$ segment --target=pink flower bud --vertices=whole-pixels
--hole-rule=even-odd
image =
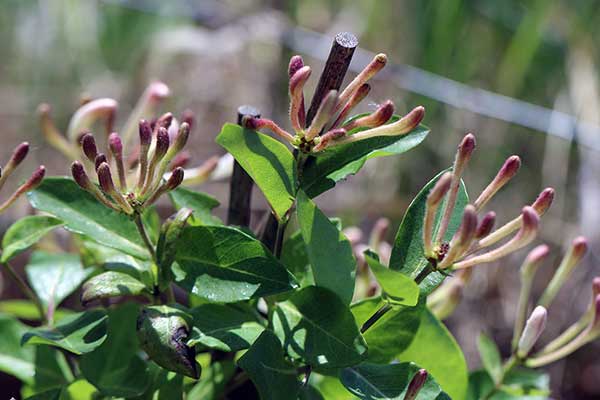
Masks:
[[[179,130],[173,144],[172,149],[173,153],[171,159],[178,153],[183,149],[187,142],[190,134],[190,125],[184,122],[180,126]]]
[[[291,124],[295,132],[301,132],[305,127],[305,108],[303,90],[305,84],[311,74],[311,68],[307,66],[299,69],[290,77],[289,86],[290,104],[290,108],[289,112]]]
[[[346,103],[344,104],[335,121],[331,126],[331,128],[335,128],[345,121],[351,110],[355,108],[369,93],[371,89],[370,85],[365,83],[358,88],[352,95]],[[341,106],[341,102],[340,104],[337,106]]]
[[[317,145],[313,147],[312,152],[318,152],[323,150],[330,146],[335,144],[335,140],[346,136],[347,132],[344,128],[337,128],[329,131],[320,137]]]
[[[187,123],[189,126],[189,130],[193,129],[195,122],[195,117],[194,112],[189,109],[185,109],[181,115],[181,119],[182,123]]]
[[[174,169],[171,175],[166,183],[166,190],[173,190],[179,186],[182,182],[184,178],[184,172],[183,168],[179,167],[175,169]]]
[[[162,126],[158,128],[156,140],[155,155],[154,154],[155,159],[159,160],[163,158],[168,150],[170,142],[168,132],[166,128]]]
[[[378,107],[376,111],[366,116],[359,118],[355,119],[342,127],[348,131],[357,128],[373,128],[385,124],[392,116],[394,112],[394,105],[391,100],[387,100],[382,104]]]
[[[139,123],[139,130],[140,144],[142,147],[145,146],[149,146],[151,142],[152,138],[152,129],[150,125],[150,123],[145,120],[140,120]]]
[[[541,216],[548,210],[552,203],[554,198],[555,192],[554,188],[546,188],[540,193],[532,205],[532,206],[540,216]]]
[[[467,133],[463,138],[461,142],[458,147],[457,153],[457,157],[464,161],[469,160],[476,146],[476,137],[471,133]]]
[[[12,168],[16,168],[25,158],[27,155],[29,151],[29,147],[30,147],[28,142],[24,142],[20,144],[19,144],[14,150],[8,164],[12,166]]]
[[[443,260],[438,264],[438,268],[444,269],[452,265],[452,263],[464,254],[469,248],[475,236],[477,228],[477,215],[474,207],[470,204],[465,207],[462,218],[461,224],[458,230],[454,235],[449,246],[449,250]]]
[[[426,206],[423,227],[423,239],[425,256],[430,258],[435,256],[434,252],[433,237],[433,227],[439,206],[450,187],[453,177],[451,172],[445,172],[440,178],[429,193],[426,202]]]
[[[172,171],[178,167],[186,167],[189,163],[191,159],[191,155],[188,151],[184,151],[179,153],[174,157],[170,165],[171,172]]]
[[[242,125],[248,129],[257,130],[265,128],[276,134],[276,135],[291,143],[294,138],[291,134],[284,130],[280,127],[273,121],[269,119],[263,118],[257,118],[249,115],[245,115],[242,120]]]
[[[547,317],[547,310],[541,306],[537,306],[533,311],[530,317],[527,321],[524,329],[519,341],[517,351],[517,357],[523,358],[527,356],[541,335],[545,328]]]
[[[115,193],[116,191],[109,166],[107,162],[102,162],[97,169],[97,174],[100,186],[105,193],[110,194]]]
[[[593,280],[592,285],[593,293],[595,299],[599,294],[600,296],[600,277],[595,277]]]
[[[429,207],[437,205],[441,202],[448,191],[452,180],[452,172],[445,172],[436,183],[433,188],[429,193],[426,202]]]
[[[338,95],[336,90],[330,90],[324,98],[321,103],[310,126],[306,131],[305,135],[307,141],[311,141],[313,139],[318,136],[321,131],[333,116],[335,112],[335,108],[337,104],[338,100]]]
[[[92,184],[88,177],[82,164],[78,161],[74,161],[71,166],[71,172],[74,179],[77,184],[82,188],[86,190],[89,190]]]
[[[118,105],[118,104],[115,100],[108,98],[102,98],[100,99],[92,100],[79,108],[72,117],[69,124],[67,132],[67,136],[73,143],[77,140],[83,132],[88,131],[97,120],[102,119],[106,119],[110,125],[114,118]]]
[[[345,104],[358,88],[364,84],[382,69],[384,68],[387,62],[387,56],[381,53],[376,55],[370,63],[356,76],[340,94],[340,104]]]
[[[45,166],[42,165],[37,168],[23,186],[24,187],[24,191],[29,191],[34,189],[42,183],[46,171]]]
[[[162,82],[156,81],[150,84],[147,88],[144,94],[150,101],[155,102],[161,101],[170,96],[170,90],[168,86]]]
[[[520,270],[522,281],[530,281],[533,277],[538,268],[545,259],[549,253],[550,249],[547,245],[539,245],[530,251],[522,265]]]
[[[168,112],[160,116],[156,122],[156,127],[161,128],[161,127],[167,129],[170,127],[172,122],[173,122],[173,114],[170,112]]]
[[[481,210],[498,191],[515,176],[519,169],[521,164],[520,157],[513,155],[507,159],[493,180],[482,192],[474,203],[477,210]]]
[[[290,78],[300,69],[304,67],[303,59],[300,55],[296,55],[291,57],[289,64],[288,70],[288,74]]]
[[[407,391],[405,395],[404,400],[415,400],[425,383],[427,379],[428,375],[427,371],[424,369],[420,369],[413,377],[410,382],[408,386]]]
[[[81,141],[81,145],[84,153],[88,159],[92,162],[94,162],[98,154],[96,145],[94,137],[91,133],[87,133],[82,136]]]
[[[98,170],[99,166],[103,163],[107,163],[107,159],[104,153],[99,153],[94,160],[96,172]]]
[[[488,235],[492,230],[495,223],[496,215],[495,211],[490,211],[484,215],[480,222],[476,232],[475,238],[480,239]]]
[[[109,147],[114,157],[121,157],[122,159],[123,145],[121,139],[117,133],[115,132],[114,132],[109,135],[108,141]]]

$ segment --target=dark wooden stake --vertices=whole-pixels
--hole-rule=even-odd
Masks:
[[[233,225],[249,227],[251,215],[251,201],[253,182],[251,178],[238,162],[234,161],[232,176],[230,182],[230,196],[227,220],[227,225]],[[249,115],[258,118],[260,117],[260,111],[253,107],[248,105],[243,105],[238,108],[237,123],[241,125],[242,119],[245,115]]]
[[[341,86],[349,66],[355,50],[358,45],[358,40],[352,33],[346,32],[340,32],[335,37],[329,55],[321,75],[309,108],[307,112],[307,126],[312,121],[323,99],[330,90],[339,90]]]

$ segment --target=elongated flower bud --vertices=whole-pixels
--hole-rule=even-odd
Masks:
[[[311,67],[306,66],[299,69],[290,77],[289,86],[290,105],[289,114],[292,127],[296,132],[301,132],[305,127],[305,107],[303,91],[304,86],[311,74]]]
[[[540,216],[541,216],[548,210],[552,203],[554,198],[555,192],[554,188],[546,188],[540,193],[532,205],[532,206]]]
[[[479,224],[476,233],[475,238],[480,239],[490,234],[493,228],[495,221],[496,217],[496,213],[494,211],[490,211],[484,215]]]
[[[28,153],[29,149],[29,142],[23,142],[17,146],[14,150],[10,159],[4,167],[2,173],[0,177],[0,188],[2,187],[8,178],[18,166],[26,157]]]
[[[131,141],[135,134],[138,124],[141,119],[149,119],[156,113],[158,104],[170,95],[170,91],[167,85],[161,82],[152,82],[146,89],[138,101],[135,107],[131,113],[121,133],[126,147],[131,144]]]
[[[291,57],[288,68],[288,75],[290,78],[300,69],[304,67],[304,63],[302,57],[299,55],[295,55]]]
[[[321,131],[327,123],[333,116],[335,112],[335,108],[338,101],[337,91],[331,89],[322,101],[309,128],[307,130],[305,135],[308,142],[318,136]]]
[[[340,94],[339,98],[340,100],[340,104],[344,104],[352,95],[358,88],[364,84],[369,80],[382,69],[384,68],[387,62],[387,56],[382,53],[376,55],[370,63],[356,76]]]
[[[118,204],[122,211],[128,214],[133,214],[133,209],[131,206],[116,189],[113,181],[111,172],[108,163],[102,162],[98,168],[97,173],[99,181],[101,187],[103,192],[110,196],[113,201]]]
[[[477,210],[481,210],[498,191],[515,176],[519,169],[521,164],[521,160],[518,156],[514,155],[507,159],[491,183],[485,188],[477,199],[474,204]]]
[[[189,109],[187,109],[182,112],[181,116],[180,120],[181,118],[182,123],[186,123],[189,125],[190,131],[192,130],[195,125],[195,116],[193,111]]]
[[[182,182],[184,178],[184,172],[183,168],[179,167],[172,172],[170,177],[169,178],[166,183],[166,190],[171,191],[169,190],[173,190],[179,186]]]
[[[482,254],[480,254],[454,264],[454,269],[468,268],[478,264],[488,263],[499,259],[526,246],[534,240],[537,234],[539,223],[539,217],[533,208],[529,206],[523,208],[521,216],[522,216],[523,224],[521,228],[513,238],[499,247]]]
[[[224,157],[213,156],[207,160],[201,165],[195,168],[186,170],[185,173],[185,180],[186,184],[195,185],[202,183],[209,179],[213,173],[218,174],[217,168],[224,168],[219,166],[220,163],[226,165],[225,169],[229,170],[229,165],[231,165],[229,161],[229,157],[223,156]]]
[[[342,127],[348,131],[357,128],[372,128],[377,127],[384,124],[389,121],[392,116],[394,112],[394,105],[391,100],[387,100],[377,108],[377,110],[370,114],[366,116],[359,118],[355,119]]]
[[[116,163],[119,179],[119,185],[122,192],[126,191],[127,187],[126,177],[126,173],[125,168],[123,162],[123,145],[121,139],[117,133],[114,132],[109,135],[108,141],[109,147],[114,158]]]
[[[166,154],[169,148],[170,142],[168,132],[166,128],[162,126],[158,128],[156,139],[156,144],[154,156],[154,160],[161,160]]]
[[[91,128],[95,121],[103,118],[111,124],[117,109],[118,104],[115,100],[108,98],[99,99],[93,100],[80,107],[71,118],[67,131],[67,136],[71,142],[75,142],[79,139],[80,135]]]
[[[143,119],[139,121],[139,131],[140,145],[143,146],[150,146],[150,145],[152,138],[152,129],[150,123],[147,121]]]
[[[537,306],[533,311],[530,317],[527,321],[524,329],[518,344],[517,353],[517,357],[523,358],[527,356],[541,335],[545,328],[547,317],[547,309],[541,306]]]
[[[536,247],[530,251],[521,267],[520,272],[522,279],[532,279],[541,263],[544,261],[549,253],[550,249],[547,245],[543,244]]]
[[[117,211],[121,210],[108,200],[96,186],[90,180],[88,176],[85,171],[84,166],[78,161],[73,161],[71,168],[71,172],[74,179],[77,184],[83,189],[89,192],[95,196],[98,201],[110,208]]]
[[[318,139],[319,141],[316,146],[313,147],[313,152],[317,152],[321,151],[325,149],[330,145],[335,144],[335,140],[342,138],[346,136],[347,132],[344,128],[337,128],[329,131],[320,137],[318,138],[315,138],[315,142]]]
[[[174,140],[172,145],[169,149],[163,161],[164,163],[168,163],[183,149],[187,142],[190,134],[190,126],[186,123],[182,123],[179,128],[178,133]]]
[[[138,181],[137,186],[138,190],[142,188],[144,184],[147,175],[148,165],[148,153],[152,139],[152,129],[149,122],[143,119],[139,121],[138,129],[140,142],[139,161],[139,168]]]
[[[423,234],[424,252],[427,257],[434,257],[433,234],[433,227],[438,208],[449,189],[452,181],[452,172],[447,172],[442,175],[428,195],[426,202],[423,230]]]
[[[43,103],[38,106],[38,113],[40,120],[41,129],[45,139],[48,143],[67,157],[72,159],[78,157],[77,149],[70,143],[66,139],[64,135],[57,129],[51,116],[51,107],[47,104]]]
[[[428,375],[427,371],[424,369],[420,369],[413,377],[410,382],[408,386],[406,394],[403,400],[415,400],[425,383],[427,379]]]
[[[146,179],[140,194],[142,197],[155,191],[157,186],[159,185],[162,178],[159,174],[155,185],[154,182],[155,173],[157,168],[169,149],[169,135],[167,129],[161,126],[162,127],[158,127],[156,138],[156,145],[154,150],[154,154],[149,164],[147,171]]]
[[[539,304],[545,307],[548,307],[554,299],[560,289],[569,277],[573,270],[586,253],[588,248],[587,241],[585,238],[580,236],[574,239],[568,251],[565,255],[550,282],[543,293],[540,299]]]
[[[248,129],[257,130],[265,128],[268,129],[276,135],[290,143],[294,140],[294,136],[284,130],[280,127],[273,121],[269,119],[263,118],[257,118],[249,115],[245,115],[242,120],[242,125]]]
[[[96,157],[95,161],[94,159],[95,167],[96,171],[97,171],[99,166],[103,163],[108,163],[107,159],[105,154],[101,153],[99,153]]]
[[[188,151],[184,151],[179,153],[175,156],[170,164],[169,169],[172,171],[178,167],[186,167],[189,163],[191,159],[191,155]]]
[[[472,205],[467,205],[464,210],[460,227],[451,240],[448,251],[444,259],[438,264],[438,268],[443,269],[449,267],[456,260],[466,252],[475,236],[477,228],[477,215],[475,209]]]
[[[168,130],[171,125],[173,121],[173,114],[170,112],[168,112],[160,116],[156,122],[155,129],[164,128]]]
[[[4,203],[0,205],[0,212],[4,211],[14,203],[20,196],[29,191],[31,191],[38,187],[42,182],[46,171],[43,165],[37,168],[26,182],[19,187],[17,189]]]
[[[340,111],[335,121],[331,126],[332,129],[338,126],[343,123],[351,111],[353,109],[367,96],[371,89],[370,85],[365,83],[358,88],[352,95],[349,99],[343,106]]]
[[[95,160],[98,154],[97,148],[94,137],[91,133],[87,133],[82,136],[81,141],[82,150],[85,155],[91,162],[95,162]]]

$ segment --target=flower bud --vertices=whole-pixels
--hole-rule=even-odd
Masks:
[[[195,117],[194,112],[189,109],[185,109],[181,115],[181,119],[182,123],[187,123],[189,126],[190,132],[193,127],[194,127],[195,121]]]
[[[553,188],[546,188],[540,193],[532,205],[532,206],[541,217],[548,209],[551,205],[554,199],[555,191]]]
[[[191,159],[191,155],[188,151],[185,151],[178,153],[173,159],[169,167],[171,171],[172,171],[178,167],[184,167],[188,165]]]
[[[358,88],[364,84],[369,80],[382,69],[386,65],[387,61],[387,56],[381,53],[376,55],[370,63],[355,77],[341,93],[339,97],[340,101],[340,104],[344,104],[354,93]]]
[[[177,136],[176,136],[172,146],[169,150],[167,157],[169,161],[173,159],[173,157],[183,149],[187,142],[189,137],[190,131],[190,125],[184,122],[180,126]]]
[[[548,246],[544,244],[536,247],[530,251],[520,269],[521,276],[523,280],[528,280],[532,279],[537,269],[545,259],[549,253],[550,250]]]
[[[426,257],[434,257],[433,234],[433,227],[438,208],[449,189],[452,181],[452,172],[445,172],[440,178],[429,193],[426,202],[426,206],[423,227],[423,234],[424,252]]]
[[[84,132],[90,129],[94,122],[102,118],[106,119],[111,124],[119,104],[115,100],[108,98],[102,98],[100,99],[92,100],[79,108],[75,113],[71,119],[67,131],[67,136],[71,142],[75,142],[80,136]]]
[[[515,176],[519,169],[521,164],[521,159],[517,156],[513,155],[507,159],[491,183],[485,188],[477,199],[474,204],[477,210],[481,210],[498,191]]]
[[[525,206],[522,211],[521,215],[523,223],[521,228],[513,238],[499,247],[482,254],[480,254],[454,264],[454,269],[468,268],[478,264],[487,263],[494,261],[503,257],[524,247],[533,241],[536,237],[539,225],[539,217],[533,208],[529,206]]]
[[[168,132],[166,128],[160,125],[157,132],[156,140],[156,144],[154,158],[158,160],[162,159],[168,151],[170,142]]]
[[[301,132],[305,127],[305,108],[303,90],[305,84],[311,74],[311,68],[307,66],[299,69],[290,77],[289,85],[290,107],[289,114],[292,127],[297,132]]]
[[[39,166],[32,174],[29,179],[16,190],[4,203],[0,205],[0,212],[4,211],[14,203],[21,195],[38,187],[42,182],[45,175],[45,166]]]
[[[289,64],[288,70],[288,74],[290,78],[300,69],[304,67],[303,58],[299,55],[295,55],[291,57]]]
[[[592,323],[592,329],[596,335],[600,332],[600,295],[595,296],[594,307],[594,315]]]
[[[330,145],[335,145],[335,140],[346,136],[347,132],[344,128],[337,128],[329,131],[320,137],[315,139],[315,141],[319,138],[318,144],[312,148],[313,152],[318,152],[323,150]]]
[[[526,323],[522,334],[519,340],[517,351],[517,355],[519,358],[523,358],[527,356],[541,335],[545,328],[547,317],[547,310],[541,306],[537,306],[533,311]]]
[[[185,171],[185,177],[186,184],[193,185],[201,184],[210,178],[213,174],[218,175],[221,173],[216,169],[225,169],[226,172],[230,170],[231,158],[224,156],[223,157],[213,156],[207,160],[201,165],[195,168],[189,169]],[[223,174],[220,176],[227,176],[227,174]],[[220,163],[222,167],[219,167]]]
[[[17,146],[13,152],[13,153],[9,162],[5,168],[5,170],[7,169],[9,164],[12,168],[15,168],[24,160],[27,155],[29,151],[29,147],[30,147],[28,142],[23,142]]]
[[[310,141],[311,140],[318,136],[321,131],[327,123],[333,116],[335,112],[335,108],[338,101],[338,92],[335,90],[330,90],[324,98],[321,103],[310,126],[306,132],[306,140]]]
[[[74,161],[71,166],[71,172],[74,179],[77,184],[82,188],[86,190],[89,190],[92,184],[88,177],[82,164],[78,161]]]
[[[119,180],[120,188],[122,191],[126,191],[127,187],[125,170],[123,162],[123,145],[121,139],[117,133],[114,132],[109,135],[108,141],[109,147],[114,158],[116,163]]]
[[[439,205],[448,191],[452,180],[452,172],[445,172],[436,183],[433,188],[429,193],[426,202],[427,206],[431,207],[437,205]]]
[[[600,296],[600,277],[595,277],[593,280],[592,285],[593,295],[595,299],[599,294]]]
[[[335,121],[331,126],[331,128],[335,128],[345,121],[351,110],[355,107],[367,96],[371,89],[370,85],[365,83],[358,88],[344,105]]]
[[[352,130],[356,128],[373,128],[384,124],[390,120],[393,115],[394,111],[394,105],[391,100],[387,100],[382,104],[378,107],[376,111],[366,116],[356,119],[343,126],[348,131]]]
[[[465,207],[462,218],[461,224],[458,230],[454,235],[449,246],[449,250],[443,260],[438,264],[438,268],[442,269],[448,267],[468,250],[475,236],[477,228],[477,215],[474,207],[470,204]]]
[[[425,383],[427,379],[428,375],[427,371],[424,369],[420,369],[413,377],[410,382],[408,386],[407,391],[405,395],[404,400],[415,400]]]
[[[108,194],[115,193],[116,191],[109,166],[107,162],[101,162],[97,169],[97,174],[100,186],[104,192]]]
[[[250,115],[245,115],[242,119],[242,126],[248,129],[257,130],[265,128],[268,129],[275,134],[288,142],[292,142],[294,138],[291,134],[284,130],[280,127],[273,121],[269,119],[263,118],[257,118]]]
[[[543,306],[548,307],[554,299],[560,289],[569,277],[573,270],[586,253],[588,247],[586,238],[580,236],[574,239],[568,251],[563,258],[553,277],[540,298],[539,304]]]
[[[149,146],[151,142],[152,138],[152,129],[150,125],[150,123],[143,119],[139,121],[139,131],[140,145],[143,146]]]
[[[164,128],[168,130],[171,125],[173,121],[173,114],[170,112],[168,112],[160,116],[156,122],[156,128]]]
[[[179,167],[175,169],[174,169],[166,183],[166,190],[171,191],[169,190],[173,190],[179,186],[182,182],[184,178],[184,172],[183,168]]]
[[[99,166],[103,163],[107,163],[108,162],[106,157],[105,154],[101,153],[99,153],[94,160],[95,166],[96,171],[97,171]]]
[[[87,133],[82,136],[81,141],[81,145],[84,153],[87,158],[92,162],[94,162],[98,154],[96,145],[94,137],[91,133]]]
[[[496,213],[494,211],[490,211],[484,215],[484,216],[481,220],[477,229],[475,237],[478,239],[480,239],[490,234],[493,228],[495,221],[496,217]]]

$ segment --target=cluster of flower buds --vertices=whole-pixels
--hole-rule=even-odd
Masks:
[[[75,112],[70,121],[65,136],[61,133],[51,118],[49,105],[43,104],[39,106],[38,111],[40,117],[42,131],[48,143],[72,160],[80,158],[80,149],[84,136],[91,131],[94,126],[102,121],[106,139],[109,143],[110,151],[106,153],[109,162],[114,151],[121,147],[121,162],[117,155],[113,155],[119,170],[119,184],[123,184],[122,175],[127,175],[125,169],[131,170],[141,162],[141,152],[146,151],[148,156],[153,155],[157,144],[156,138],[158,135],[157,126],[163,125],[167,132],[171,142],[175,142],[181,125],[187,122],[189,130],[193,127],[194,117],[190,110],[182,113],[180,120],[165,115],[157,117],[160,105],[170,94],[169,88],[163,82],[153,82],[146,89],[127,119],[121,130],[121,137],[113,135],[115,121],[118,104],[115,100],[108,98],[92,99],[83,99],[79,109]],[[221,160],[217,157],[213,157],[197,167],[185,170],[185,183],[193,185],[201,183],[208,179],[218,167],[224,170],[232,169],[233,160]],[[152,128],[151,132],[152,140],[150,145],[144,142],[148,138],[143,138],[141,143],[136,143],[135,139],[140,120],[147,120]],[[182,151],[175,154],[168,165],[171,172],[178,167],[185,168],[191,159],[189,152]],[[126,160],[122,158],[122,148],[133,149]],[[91,152],[92,148],[88,137],[88,147]],[[119,163],[126,167],[119,169]],[[90,154],[86,153],[86,157],[90,158]],[[149,146],[144,150],[144,146]],[[95,159],[91,162],[96,163]]]
[[[74,179],[81,187],[94,195],[101,203],[113,209],[130,215],[141,211],[143,207],[152,204],[163,194],[178,187],[184,179],[184,170],[182,166],[171,167],[173,163],[178,164],[176,156],[180,154],[188,139],[190,132],[190,122],[178,124],[171,113],[165,113],[153,124],[144,120],[138,122],[139,148],[133,153],[137,155],[132,162],[125,163],[122,138],[116,133],[111,133],[108,138],[108,154],[99,152],[94,137],[91,133],[84,134],[81,139],[81,147],[87,159],[95,170],[99,184],[99,189],[89,178],[81,161],[73,162],[71,170]],[[176,132],[172,140],[168,131],[175,124],[179,125]],[[117,173],[116,185],[111,166],[111,161]]]
[[[600,337],[600,277],[594,278],[592,282],[592,293],[589,305],[585,313],[572,325],[557,337],[544,346],[539,352],[531,354],[534,346],[543,332],[548,314],[547,310],[555,298],[560,289],[568,279],[574,269],[580,262],[587,251],[587,240],[582,237],[577,237],[572,242],[568,250],[561,261],[550,282],[546,287],[529,318],[525,321],[534,276],[538,268],[550,252],[547,245],[541,245],[533,249],[529,254],[521,267],[521,287],[513,336],[513,351],[517,359],[524,361],[525,365],[534,368],[546,365],[565,357],[586,344]]]
[[[43,180],[45,173],[45,167],[42,165],[35,170],[27,181],[19,186],[10,196],[7,200],[0,204],[0,212],[3,212],[7,209],[23,194],[36,188]],[[27,142],[23,142],[15,148],[9,161],[3,168],[0,168],[0,189],[2,188],[10,176],[26,157],[29,151],[29,145]]]
[[[288,68],[290,105],[289,110],[290,121],[294,134],[289,133],[270,119],[246,116],[243,121],[245,126],[252,129],[266,128],[304,153],[312,154],[320,152],[330,147],[380,136],[397,136],[404,135],[416,128],[423,118],[425,110],[422,106],[416,107],[405,116],[394,122],[388,123],[394,114],[394,103],[388,100],[379,105],[375,111],[368,115],[346,121],[349,114],[370,92],[370,86],[367,82],[387,64],[386,54],[379,54],[340,92],[332,89],[322,100],[312,121],[307,121],[303,89],[311,73],[311,67],[305,66],[301,57],[297,55],[292,57]]]
[[[554,191],[551,187],[543,190],[531,206],[523,207],[519,216],[494,231],[496,214],[491,211],[478,218],[479,214],[496,193],[514,177],[520,167],[521,162],[518,156],[512,156],[507,159],[489,185],[482,191],[473,204],[466,205],[460,226],[449,242],[443,241],[455,207],[462,176],[475,148],[475,137],[471,134],[467,134],[460,143],[451,172],[444,173],[427,196],[423,228],[424,254],[437,270],[458,270],[472,267],[476,265],[495,261],[522,248],[532,242],[537,235],[540,216],[544,214],[551,204],[554,196]],[[493,249],[488,248],[517,231],[514,235],[504,243]],[[441,219],[436,232],[433,231],[438,211],[441,211]],[[438,210],[444,204],[444,210]]]

